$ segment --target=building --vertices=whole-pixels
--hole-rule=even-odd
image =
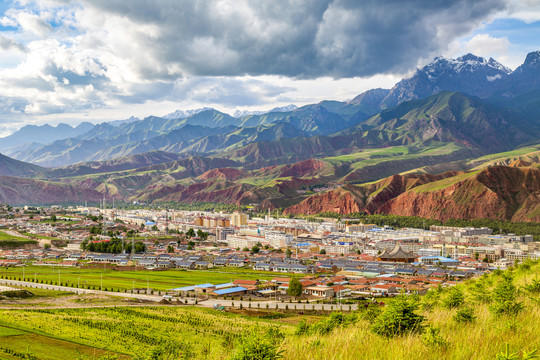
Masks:
[[[272,247],[275,248],[281,248],[289,246],[292,243],[294,238],[292,234],[274,231],[266,231],[265,234],[265,239],[268,244]]]
[[[332,287],[324,286],[314,286],[312,287],[308,287],[304,289],[304,293],[308,295],[325,298],[330,298],[334,297],[334,290]]]
[[[234,228],[230,227],[222,227],[218,226],[216,229],[216,241],[226,241],[227,239],[227,235],[232,234],[230,235],[234,234]]]
[[[234,212],[231,216],[230,225],[236,227],[246,226],[247,225],[248,215],[240,212]]]
[[[346,225],[346,232],[348,233],[361,232],[365,232],[377,227],[375,224],[366,224],[360,223],[362,224]]]
[[[413,254],[405,252],[397,242],[393,250],[389,252],[389,251],[385,250],[377,256],[380,261],[388,261],[406,263],[413,263],[416,257]]]

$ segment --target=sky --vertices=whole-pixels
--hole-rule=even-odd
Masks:
[[[174,111],[210,107],[232,114],[236,110],[265,110],[290,104],[303,105],[326,100],[346,100],[372,88],[390,88],[398,81],[438,56],[457,57],[470,52],[483,57],[492,57],[512,69],[520,65],[528,52],[540,50],[540,0],[271,0],[90,0],[0,1],[0,136],[4,136],[27,124],[98,122],[166,114]]]

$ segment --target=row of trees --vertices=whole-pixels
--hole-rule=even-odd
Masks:
[[[95,243],[91,236],[89,239],[85,239],[81,244],[81,249],[94,252],[118,254],[125,250],[125,252],[130,253],[132,252],[132,243],[128,241],[127,242],[117,238],[113,238],[109,241],[100,241]],[[134,251],[138,253],[146,251],[146,246],[142,241],[138,241],[134,243]]]

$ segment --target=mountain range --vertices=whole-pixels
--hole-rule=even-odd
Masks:
[[[439,57],[390,89],[372,89],[348,101],[326,101],[298,108],[290,106],[266,112],[237,113],[232,116],[210,108],[175,112],[162,117],[151,116],[95,125],[84,123],[74,128],[70,126],[27,126],[0,141],[0,175],[10,177],[0,187],[0,201],[46,203],[66,200],[54,186],[68,186],[75,202],[86,196],[91,200],[104,195],[125,201],[184,202],[223,202],[241,205],[252,204],[261,208],[283,208],[287,212],[315,213],[320,211],[357,212],[381,212],[442,218],[482,216],[510,220],[539,221],[538,155],[540,140],[540,51],[527,54],[524,64],[512,71],[493,59],[486,59],[470,54],[452,60]],[[15,187],[17,178],[24,178],[22,189],[36,189],[49,183],[51,196],[32,197]],[[492,207],[476,208],[483,201]],[[496,165],[488,159],[501,159]],[[473,201],[476,205],[467,205],[464,201]],[[52,128],[57,133],[47,137]],[[50,143],[39,143],[46,137]]]

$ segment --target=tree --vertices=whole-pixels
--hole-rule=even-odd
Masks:
[[[479,254],[480,253],[476,252],[474,254],[475,261],[476,259],[478,262],[479,258]]]
[[[168,245],[167,250],[168,253],[174,253],[174,247],[172,245]]]
[[[152,231],[158,231],[158,229],[157,225],[153,225],[151,228]]]
[[[290,249],[287,249],[286,253],[286,257],[289,258],[291,258],[292,252]]]
[[[391,337],[403,335],[412,332],[421,332],[425,318],[424,316],[416,313],[419,307],[418,298],[415,296],[408,296],[401,294],[394,299],[385,309],[379,317],[377,317],[372,327],[372,331],[377,334],[387,337]]]
[[[251,250],[251,253],[254,254],[258,253],[260,250],[260,248],[256,245],[254,245]]]
[[[293,276],[289,282],[289,286],[287,290],[288,295],[292,296],[297,297],[301,296],[303,288],[301,283],[297,278]]]
[[[54,213],[51,217],[51,221],[54,222],[58,221],[57,220],[57,218],[55,214]]]
[[[195,232],[193,228],[191,228],[186,232],[186,236],[189,238],[193,237],[195,236]]]
[[[319,253],[322,255],[326,254],[326,250],[324,249],[325,248],[321,249]]]
[[[524,307],[522,303],[517,301],[518,291],[516,287],[513,283],[513,280],[511,274],[504,273],[502,277],[502,281],[497,284],[493,291],[493,303],[489,310],[495,315],[517,315]]]
[[[447,296],[443,299],[443,306],[447,308],[455,308],[459,307],[464,304],[465,298],[463,291],[460,288],[456,287],[452,287],[448,292]]]

